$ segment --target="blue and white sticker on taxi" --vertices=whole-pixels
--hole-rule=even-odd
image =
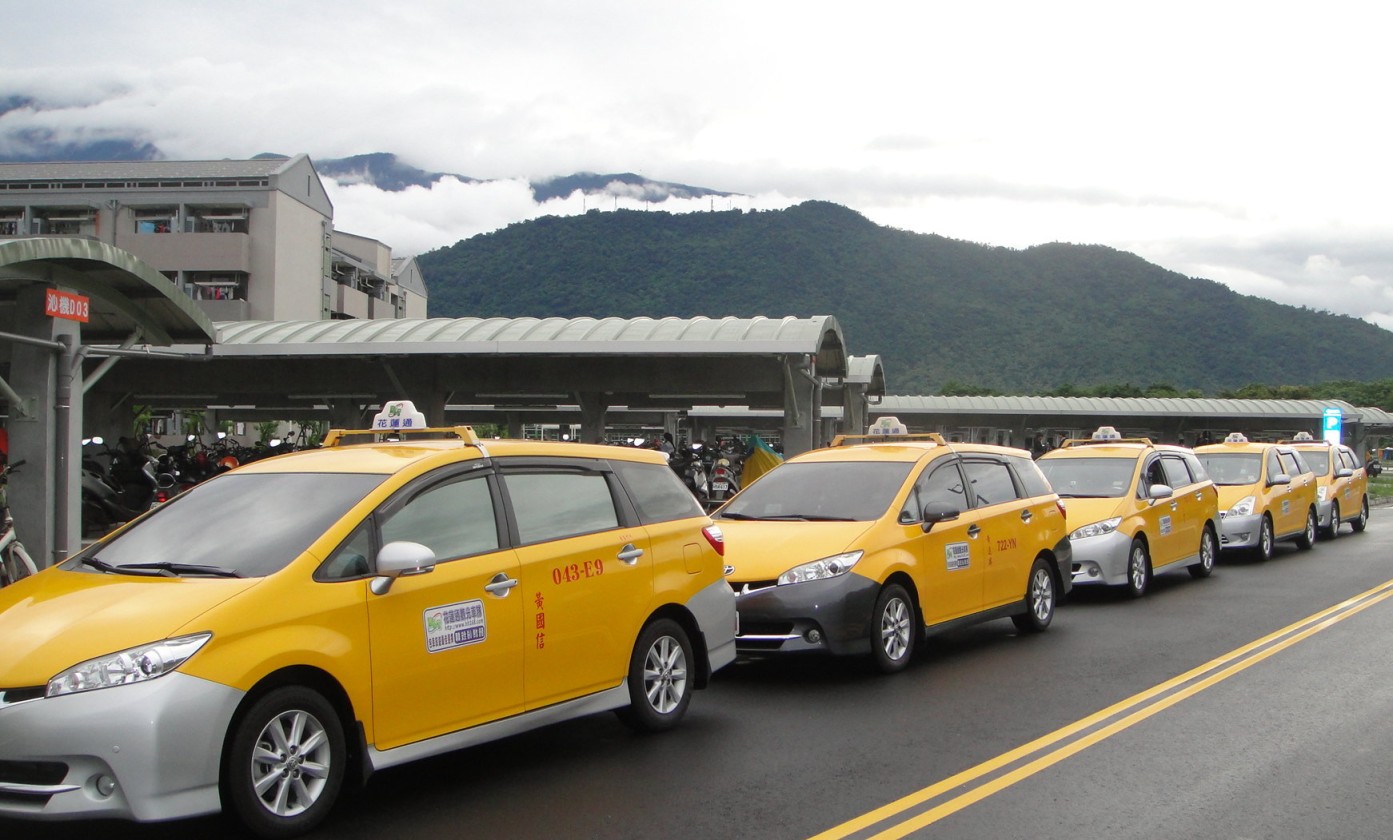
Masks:
[[[1165,536],[1171,534],[1173,529],[1173,525],[1172,516],[1166,515],[1160,518],[1159,523],[1160,535]]]
[[[483,600],[476,599],[427,609],[423,614],[427,651],[433,653],[481,642],[486,639],[486,624]]]
[[[946,567],[948,571],[967,569],[970,564],[970,552],[969,543],[950,543],[945,546]]]
[[[1284,498],[1281,503],[1281,509],[1284,516],[1290,514],[1291,507],[1290,500]]]

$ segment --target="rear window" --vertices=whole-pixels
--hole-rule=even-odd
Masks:
[[[1014,469],[1017,476],[1023,485],[1025,496],[1030,497],[1049,495],[1054,492],[1048,481],[1040,470],[1036,462],[1025,456],[1017,457],[1012,456],[1007,459]]]
[[[846,462],[787,462],[775,468],[747,487],[722,509],[720,518],[831,521],[872,521],[884,516],[905,482],[914,464],[903,462]]]
[[[703,516],[704,512],[692,493],[669,466],[614,460],[609,463],[619,476],[634,506],[637,510],[642,523],[648,524]]]

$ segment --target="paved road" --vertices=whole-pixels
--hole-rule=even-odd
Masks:
[[[1152,594],[1137,603],[1096,589],[1076,592],[1047,634],[1020,638],[1006,620],[936,638],[905,673],[886,679],[861,662],[812,659],[739,663],[720,674],[677,731],[657,736],[634,736],[607,714],[379,774],[317,837],[668,838],[950,837],[955,838],[1385,838],[1393,832],[1393,681],[1387,649],[1393,631],[1393,513],[1378,510],[1367,533],[1322,543],[1307,553],[1284,543],[1269,563],[1224,557],[1213,578],[1195,582],[1185,573],[1156,577]],[[100,825],[100,837],[231,837],[216,818],[156,826]],[[92,838],[93,826],[0,824],[2,836]],[[1370,592],[1317,622],[1307,618]]]

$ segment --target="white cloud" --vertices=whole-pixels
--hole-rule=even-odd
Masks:
[[[523,181],[583,171],[623,172],[756,196],[752,207],[814,198],[841,202],[886,225],[1014,248],[1053,241],[1110,244],[1186,274],[1220,280],[1242,291],[1389,323],[1393,229],[1385,198],[1393,191],[1393,125],[1379,109],[1393,6],[1375,1],[1304,4],[1178,0],[1163,7],[1105,2],[947,4],[892,0],[855,6],[823,0],[657,4],[635,0],[369,3],[362,0],[303,0],[294,4],[189,0],[176,8],[76,0],[59,5],[0,0],[7,38],[0,60],[0,96],[33,95],[52,109],[0,116],[0,150],[23,129],[49,129],[64,137],[136,136],[179,158],[245,157],[262,152],[308,152],[316,160],[384,150],[424,169],[499,181],[479,186],[446,181],[431,188],[389,195],[360,185],[332,189],[340,226],[414,253],[543,213],[583,213],[595,200],[574,196],[538,207]]]

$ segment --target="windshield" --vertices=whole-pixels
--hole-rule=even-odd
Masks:
[[[1261,476],[1261,455],[1257,453],[1204,453],[1197,456],[1216,485],[1225,486],[1235,486],[1256,484]]]
[[[1061,498],[1119,498],[1130,492],[1136,460],[1132,458],[1052,457],[1039,459],[1036,463]]]
[[[133,573],[164,573],[252,577],[268,575],[288,565],[345,513],[387,477],[379,474],[305,473],[257,474],[230,473],[197,485],[104,543],[99,543],[78,554],[71,566],[116,571],[126,567]]]
[[[745,519],[772,519],[850,521],[870,521],[884,516],[914,465],[907,462],[849,462],[790,463],[781,464],[736,496],[721,512],[720,518]]]

